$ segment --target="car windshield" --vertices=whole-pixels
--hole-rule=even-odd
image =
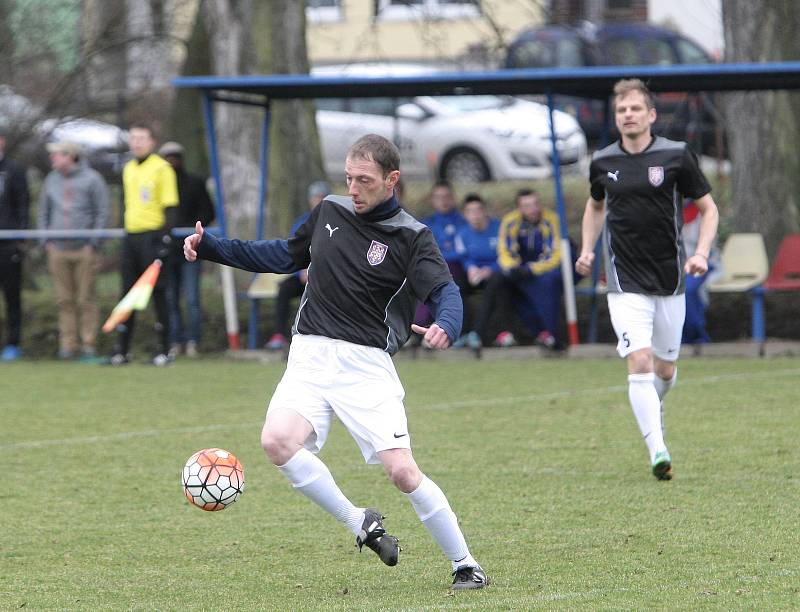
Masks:
[[[584,60],[580,41],[565,38],[560,39],[528,40],[520,43],[510,51],[509,67],[517,68],[536,67],[578,67],[584,65]]]
[[[465,95],[463,96],[437,96],[431,97],[434,101],[451,111],[456,112],[465,112],[487,110],[505,108],[514,104],[514,99],[510,96],[478,95]]]

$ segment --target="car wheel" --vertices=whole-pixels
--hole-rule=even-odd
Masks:
[[[454,183],[471,183],[483,182],[491,180],[491,174],[488,165],[480,154],[472,149],[460,148],[447,153],[442,163],[440,177]]]

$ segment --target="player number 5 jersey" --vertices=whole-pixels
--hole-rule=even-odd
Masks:
[[[686,143],[655,136],[649,146],[641,153],[631,154],[624,150],[619,141],[595,153],[590,168],[591,195],[593,199],[606,202],[606,220],[603,236],[609,292],[628,292],[662,296],[678,294],[684,292],[684,277],[683,268],[686,257],[681,238],[683,219],[683,197],[696,199],[710,193],[710,188],[698,165],[697,159]]]

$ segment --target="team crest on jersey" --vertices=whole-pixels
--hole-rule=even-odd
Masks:
[[[648,167],[648,178],[651,185],[655,187],[659,187],[663,183],[664,177],[664,170],[663,166]]]
[[[367,257],[368,263],[372,266],[376,266],[382,263],[384,260],[389,247],[382,243],[373,240],[367,252]]]

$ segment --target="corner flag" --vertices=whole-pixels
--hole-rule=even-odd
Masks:
[[[127,293],[113,309],[110,315],[102,327],[103,332],[108,333],[115,329],[117,325],[125,322],[130,316],[133,310],[144,310],[149,302],[150,297],[159,275],[162,264],[161,259],[155,259],[139,278]]]

